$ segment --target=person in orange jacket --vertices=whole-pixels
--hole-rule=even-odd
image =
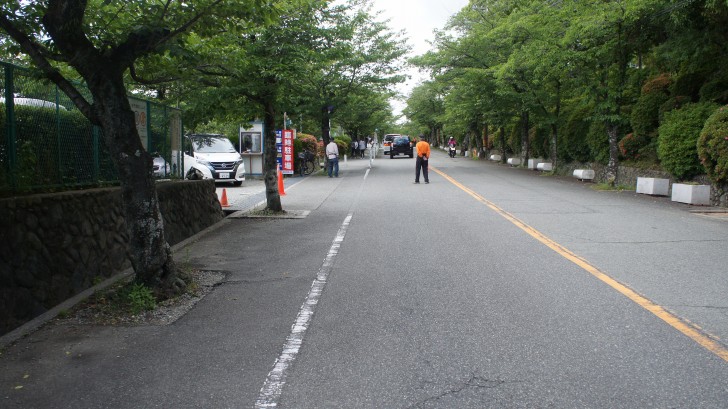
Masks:
[[[415,184],[419,184],[420,174],[420,170],[422,170],[422,174],[424,178],[425,183],[429,185],[428,168],[428,164],[430,156],[430,146],[426,139],[424,135],[419,135],[419,141],[416,145],[417,154],[416,165],[416,175]]]

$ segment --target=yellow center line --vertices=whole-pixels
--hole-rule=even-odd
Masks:
[[[528,234],[560,255],[594,276],[668,324],[722,359],[728,363],[728,349],[708,335],[656,304],[645,297],[596,268],[587,261],[561,245],[555,242],[537,230],[517,218],[469,188],[460,183],[442,171],[432,166],[429,168],[478,201],[484,204],[501,216],[515,225]]]

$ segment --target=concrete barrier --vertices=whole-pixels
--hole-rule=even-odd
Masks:
[[[542,171],[553,171],[553,164],[549,162],[542,162],[537,164],[537,170]]]
[[[490,160],[493,161],[501,161],[502,158],[501,155],[496,154],[492,154],[491,156],[490,154]]]
[[[672,191],[671,200],[673,201],[695,205],[710,205],[710,185],[693,185],[676,183],[672,185]]]
[[[595,171],[591,169],[577,169],[573,171],[573,177],[583,181],[584,180],[593,180],[595,177]]]
[[[542,163],[545,161],[543,159],[537,158],[533,158],[528,160],[528,164],[527,165],[528,169],[538,170],[538,164]]]
[[[669,179],[656,178],[642,177],[637,177],[636,192],[642,194],[662,196],[667,196],[669,191]]]
[[[519,158],[509,158],[508,160],[507,158],[507,163],[512,166],[519,166],[521,163],[521,159]]]

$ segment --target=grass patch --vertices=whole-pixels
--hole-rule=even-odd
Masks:
[[[153,310],[156,306],[157,301],[152,290],[143,284],[132,281],[125,280],[102,291],[96,293],[80,306],[79,309],[89,309],[94,311],[94,315],[100,318],[114,322],[121,316],[136,315],[144,311],[148,311]]]
[[[634,187],[629,186],[625,185],[611,185],[607,183],[598,183],[591,186],[592,190],[603,191],[629,191],[634,190]]]
[[[276,216],[283,215],[287,213],[285,210],[281,211],[275,211],[265,208],[263,209],[256,209],[249,212],[248,214],[254,216]]]

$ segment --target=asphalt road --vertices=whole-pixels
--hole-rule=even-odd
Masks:
[[[122,328],[50,325],[7,349],[0,358],[0,406],[11,408],[152,408],[546,408],[728,408],[728,343],[728,234],[728,221],[691,214],[689,206],[633,193],[597,192],[585,184],[494,164],[455,158],[437,151],[431,162],[430,184],[414,185],[414,159],[377,159],[370,170],[365,160],[352,160],[341,167],[341,178],[309,177],[291,187],[282,201],[286,210],[311,211],[305,219],[230,219],[176,256],[196,267],[224,272],[227,278],[190,312],[171,326]]]

